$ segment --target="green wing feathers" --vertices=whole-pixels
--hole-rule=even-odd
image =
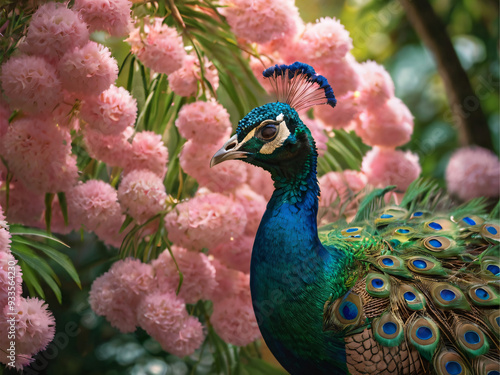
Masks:
[[[371,372],[396,373],[404,368],[403,373],[413,374],[430,373],[449,375],[481,374],[499,375],[500,300],[500,227],[495,215],[486,215],[486,201],[477,199],[456,208],[433,184],[418,180],[410,188],[400,205],[383,206],[380,191],[368,194],[362,210],[352,223],[338,223],[320,229],[320,238],[326,247],[333,246],[350,252],[355,259],[355,268],[346,270],[346,275],[356,275],[347,294],[325,303],[324,316],[324,329],[345,337],[348,365],[352,373],[367,373]]]

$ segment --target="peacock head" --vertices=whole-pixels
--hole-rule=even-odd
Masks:
[[[305,163],[310,155],[317,155],[314,141],[309,130],[299,117],[297,111],[319,104],[327,104],[333,107],[337,103],[332,89],[325,78],[316,74],[313,68],[305,64],[297,62],[291,65],[279,65],[266,69],[263,73],[265,77],[270,79],[278,96],[278,101],[255,108],[251,111],[239,122],[236,132],[211,159],[211,167],[227,160],[242,160],[270,171],[272,175],[281,175],[291,173]]]

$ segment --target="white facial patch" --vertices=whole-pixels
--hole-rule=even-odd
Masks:
[[[276,117],[276,121],[281,123],[284,119],[284,114],[282,113]]]
[[[266,143],[260,150],[260,153],[265,154],[272,154],[276,149],[282,145],[289,136],[290,132],[284,121],[283,120],[278,126],[278,133],[274,139],[270,142]],[[281,120],[283,119],[283,115],[278,116],[277,121],[279,121],[278,118],[281,116]]]

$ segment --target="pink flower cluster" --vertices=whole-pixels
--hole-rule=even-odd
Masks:
[[[35,117],[25,117],[13,122],[2,139],[2,153],[8,164],[10,170],[23,184],[35,192],[40,193],[66,191],[76,183],[78,175],[75,156],[71,154],[71,140],[69,131],[56,125],[49,120],[39,119]]]
[[[163,73],[169,75],[177,70],[182,68],[186,55],[182,39],[179,35],[175,28],[170,27],[163,23],[163,18],[157,18],[149,19],[144,18],[143,33],[139,24],[132,30],[129,37],[126,41],[131,45],[131,52],[146,66],[159,73]]]
[[[232,30],[238,37],[246,39],[252,42],[263,43],[269,42],[277,39],[281,40],[287,37],[293,36],[297,30],[297,20],[300,19],[298,12],[293,0],[282,0],[269,2],[265,0],[223,0],[220,4],[226,7],[221,8],[221,12],[226,18]]]
[[[478,147],[466,147],[458,150],[452,155],[446,170],[446,180],[449,193],[454,195],[464,201],[479,197],[498,197],[500,194],[500,162],[497,156],[492,152],[486,149]]]
[[[14,362],[16,368],[20,370],[33,361],[32,357],[40,351],[45,349],[54,337],[55,331],[53,314],[47,309],[45,302],[36,298],[22,298],[22,274],[21,269],[10,250],[10,235],[3,211],[0,206],[0,362],[8,365]],[[9,352],[12,340],[12,326],[9,319],[15,318],[15,352]],[[9,356],[15,356],[14,360]]]
[[[174,243],[192,250],[199,251],[205,248],[209,249],[231,239],[231,237],[235,238],[243,233],[247,220],[245,211],[242,205],[236,202],[230,197],[217,193],[210,193],[203,196],[195,197],[185,202],[178,204],[165,218],[166,227],[169,235],[169,239]]]
[[[165,187],[161,178],[153,172],[148,170],[134,170],[124,176],[118,190],[118,198],[126,213],[132,217],[140,224],[144,223],[150,218],[164,210],[165,210],[167,196],[165,191]]]
[[[122,133],[126,128],[135,124],[137,113],[137,106],[136,101],[126,89],[112,85],[106,90],[101,93],[97,96],[92,96],[86,99],[82,104],[80,112],[81,117],[88,125],[90,129],[100,132],[106,135],[116,135]]]
[[[149,168],[162,177],[166,171],[167,151],[158,135],[138,134],[130,144],[127,140],[132,136],[137,110],[136,102],[126,90],[112,85],[117,78],[118,66],[107,48],[89,40],[89,22],[91,31],[103,28],[114,35],[126,33],[130,18],[130,2],[126,0],[77,0],[72,10],[64,4],[49,2],[39,7],[33,16],[21,49],[23,53],[11,58],[2,65],[0,80],[8,105],[0,102],[0,153],[7,163],[11,173],[8,220],[35,226],[43,226],[44,194],[63,192],[69,197],[70,223],[64,226],[58,200],[53,201],[53,217],[54,229],[64,233],[82,226],[101,235],[105,241],[116,245],[121,237],[111,232],[118,232],[124,217],[116,198],[116,190],[103,182],[93,181],[77,186],[78,176],[76,156],[72,154],[72,139],[70,131],[76,131],[77,137],[83,134],[90,154],[119,161],[118,165],[128,172],[136,169]],[[15,108],[24,111],[9,126],[8,117]],[[0,184],[5,186],[6,172],[0,174]],[[4,188],[0,194],[0,202],[6,203]]]
[[[126,0],[77,0],[71,10],[63,4],[49,2],[39,7],[33,16],[23,48],[24,53],[10,59],[3,65],[0,80],[10,107],[0,102],[0,153],[7,163],[9,172],[13,174],[9,187],[9,221],[43,227],[44,194],[65,192],[68,203],[69,224],[64,223],[58,198],[52,201],[52,230],[65,233],[81,227],[94,232],[107,244],[119,246],[125,234],[120,234],[119,230],[125,218],[124,213],[130,213],[140,224],[163,209],[166,195],[161,178],[165,176],[169,154],[160,135],[146,131],[135,133],[133,128],[137,115],[137,103],[126,89],[112,85],[117,77],[118,67],[108,48],[89,40],[89,30],[105,30],[114,35],[126,34],[130,19],[130,2]],[[92,180],[78,184],[78,170],[76,164],[76,156],[72,154],[71,130],[78,137],[83,136],[85,147],[89,155],[112,166],[121,167],[129,177],[125,178],[119,202],[116,189],[103,181]],[[12,109],[21,109],[27,116],[19,116],[9,125],[8,120]],[[6,173],[0,172],[0,185],[6,185]],[[0,202],[6,203],[5,188],[0,193]],[[137,178],[145,178],[138,185]]]
[[[124,36],[128,34],[131,23],[131,9],[132,3],[128,0],[75,0],[74,9],[89,26],[90,32],[101,30],[107,31],[110,35],[119,36]]]
[[[183,62],[183,66],[168,76],[168,80],[170,87],[175,94],[186,97],[196,95],[198,88],[198,82],[202,82],[201,66],[198,58],[194,55],[187,55]],[[203,76],[210,84],[215,92],[219,85],[219,79],[217,70],[213,64],[205,57],[203,60]],[[206,86],[206,81],[201,83]]]
[[[201,299],[212,299],[214,303],[214,311],[210,320],[217,333],[228,342],[237,345],[247,345],[260,335],[252,308],[249,290],[249,276],[239,271],[227,268],[213,257],[174,246],[171,251],[180,270],[166,248],[152,264],[145,264],[136,259],[128,258],[114,263],[110,270],[95,280],[91,288],[89,300],[92,308],[96,314],[103,316],[115,327],[122,332],[134,332],[137,326],[143,328],[149,335],[157,340],[165,351],[180,357],[192,354],[201,345],[205,338],[205,329],[198,319],[189,315],[186,309],[186,303],[195,303]],[[184,275],[178,297],[175,293],[179,285],[179,271]]]
[[[245,164],[237,162],[226,162],[209,169],[210,159],[220,146],[229,136],[232,130],[228,112],[223,106],[214,101],[198,101],[184,106],[181,110],[175,124],[179,130],[180,134],[188,140],[180,155],[180,163],[185,172],[196,179],[200,185],[208,188],[213,191],[220,192],[231,190],[244,183],[247,177]]]

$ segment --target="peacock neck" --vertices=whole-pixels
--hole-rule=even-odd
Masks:
[[[345,351],[343,341],[332,340],[330,336],[324,333],[322,325],[323,306],[335,289],[331,279],[341,267],[343,255],[334,249],[326,249],[320,242],[317,231],[317,218],[319,189],[316,173],[317,154],[314,148],[302,162],[290,167],[297,169],[292,173],[279,173],[271,171],[276,188],[270,200],[258,230],[252,254],[250,280],[251,291],[255,314],[262,334],[267,344],[275,356],[291,374],[332,374],[332,368],[336,368],[338,374],[347,373],[345,366]]]
[[[314,147],[307,156],[300,162],[278,170],[271,170],[271,175],[274,182],[275,190],[269,202],[258,233],[256,237],[262,236],[266,241],[270,240],[277,248],[286,246],[293,251],[294,255],[299,255],[300,253],[317,252],[323,257],[328,255],[318,238],[317,226],[318,199],[320,192],[316,171],[317,159],[317,153]],[[296,234],[291,236],[292,231]]]

